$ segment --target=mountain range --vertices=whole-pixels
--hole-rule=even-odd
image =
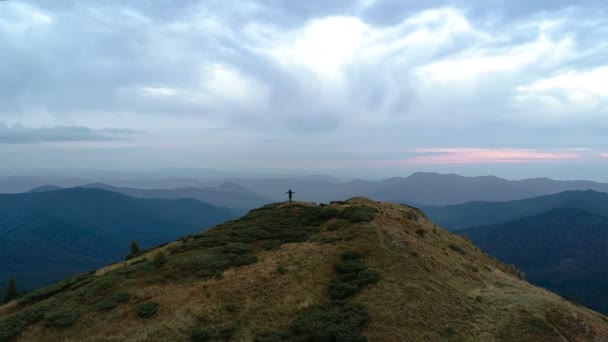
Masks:
[[[357,196],[364,196],[377,200],[411,204],[418,206],[440,206],[458,204],[473,201],[505,201],[522,199],[573,190],[593,190],[608,193],[608,184],[589,181],[561,181],[542,178],[519,180],[508,180],[492,176],[468,177],[451,174],[441,174],[425,172],[418,172],[406,177],[398,177],[381,180],[361,180],[341,181],[329,176],[308,176],[240,178],[233,177],[217,178],[149,178],[133,179],[100,177],[78,178],[11,177],[0,177],[0,192],[22,192],[39,186],[52,185],[64,187],[82,186],[91,183],[102,183],[106,186],[127,189],[134,193],[133,188],[142,189],[184,189],[201,188],[210,191],[222,191],[222,183],[228,183],[230,188],[239,185],[249,191],[248,196],[252,196],[251,191],[255,192],[257,199],[246,201],[245,205],[257,204],[260,200],[281,201],[285,199],[284,193],[290,188],[296,192],[295,198],[304,201],[327,202]],[[244,204],[220,202],[221,206],[236,207]],[[212,196],[202,196],[208,202]],[[187,175],[197,174],[189,172]]]
[[[416,209],[401,205],[355,198],[322,206],[309,203],[277,203],[254,210],[244,217],[146,252],[135,258],[102,268],[95,272],[75,275],[0,307],[0,340],[33,341],[69,340],[80,341],[114,340],[147,341],[175,340],[184,341],[366,341],[600,341],[608,339],[608,318],[526,282],[514,267],[504,264],[482,252],[467,239],[439,228]]]
[[[76,272],[83,272],[123,258],[129,251],[129,243],[135,239],[143,249],[166,242],[187,234],[194,233],[234,217],[232,211],[191,199],[176,200],[135,198],[113,192],[98,189],[70,188],[50,191],[15,194],[0,194],[0,281],[4,284],[10,275],[18,279],[21,290],[31,290]]]
[[[515,219],[537,214],[556,208],[579,208],[600,215],[608,217],[608,193],[586,190],[588,191],[567,191],[556,194],[503,202],[495,202],[475,201],[462,204],[445,206],[420,206],[427,216],[439,225],[447,229],[452,230],[502,223]]]
[[[190,198],[217,206],[231,208],[235,209],[242,214],[251,209],[259,207],[272,201],[238,184],[226,182],[218,186],[212,187],[192,187],[168,189],[144,189],[117,187],[99,183],[93,183],[80,186],[85,188],[102,189],[119,193],[134,197],[143,198],[177,199]]]
[[[356,180],[345,182],[334,182],[312,179],[231,179],[230,181],[246,187],[269,198],[281,200],[286,189],[291,188],[295,191],[298,199],[305,201],[327,202],[357,196],[363,196],[382,201],[390,201],[400,203],[408,203],[414,205],[441,205],[458,204],[473,201],[504,201],[529,198],[542,195],[553,194],[570,190],[592,190],[608,192],[608,184],[588,181],[559,181],[546,178],[540,178],[520,180],[508,180],[492,176],[468,177],[452,174],[443,174],[423,172],[418,172],[404,178],[398,177],[378,181]]]

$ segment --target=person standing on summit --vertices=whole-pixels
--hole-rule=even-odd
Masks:
[[[296,192],[293,192],[290,188],[289,191],[285,193],[287,193],[289,197],[289,203],[293,202],[292,201],[292,195]]]

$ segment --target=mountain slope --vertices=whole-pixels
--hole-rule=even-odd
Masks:
[[[363,335],[371,341],[489,341],[559,341],[563,340],[598,341],[608,339],[608,318],[565,300],[518,278],[516,270],[479,251],[466,239],[437,227],[414,208],[356,198],[324,207],[303,203],[269,205],[198,235],[187,237],[132,260],[100,269],[96,273],[75,276],[0,308],[0,338],[22,341],[62,340],[197,341],[215,340],[258,341],[303,340],[363,340]]]
[[[478,246],[506,263],[513,264],[526,273],[526,278],[537,285],[542,286],[604,313],[608,313],[608,269],[608,219],[579,209],[559,208],[547,212],[498,225],[459,230],[458,233],[470,237]]]
[[[254,208],[258,207],[272,201],[244,187],[234,183],[224,183],[216,187],[208,187],[202,188],[196,187],[192,187],[169,189],[143,189],[120,187],[116,187],[99,183],[93,183],[81,186],[85,188],[103,189],[124,194],[132,197],[149,198],[176,199],[191,198],[217,206],[248,210]]]
[[[471,202],[458,205],[443,206],[443,207],[426,206],[420,207],[433,221],[445,228],[451,230],[502,223],[515,219],[540,213],[557,208],[577,208],[608,217],[608,193],[586,190],[588,191],[568,191],[557,194],[536,197],[527,199],[504,202]]]
[[[135,239],[144,248],[172,240],[182,235],[195,232],[234,217],[228,210],[190,199],[182,200],[139,199],[103,190],[73,188],[46,192],[37,192],[11,195],[5,194],[0,195],[0,281],[4,284],[8,276],[15,276],[22,290],[30,290],[75,272],[89,270],[122,258],[127,254],[130,241]]]

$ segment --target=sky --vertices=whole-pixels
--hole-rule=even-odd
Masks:
[[[608,180],[608,4],[605,0],[417,1],[387,0],[248,1],[134,0],[0,0],[0,168],[65,168],[144,169],[179,167],[328,174],[366,178],[404,176],[415,171],[454,172],[467,175],[493,174],[509,178],[547,176],[555,178]]]

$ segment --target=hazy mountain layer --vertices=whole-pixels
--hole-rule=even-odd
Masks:
[[[248,210],[259,207],[272,201],[244,187],[234,183],[224,183],[216,187],[204,187],[206,188],[193,187],[169,189],[142,189],[115,187],[104,184],[95,183],[85,185],[82,187],[104,189],[124,194],[130,196],[144,198],[157,198],[170,199],[191,198],[217,206]]]
[[[540,213],[557,208],[579,208],[600,215],[608,217],[608,193],[589,191],[567,191],[562,193],[526,199],[503,202],[472,202],[456,205],[437,207],[426,206],[420,207],[433,221],[445,228],[451,230],[502,223],[515,219]]]

